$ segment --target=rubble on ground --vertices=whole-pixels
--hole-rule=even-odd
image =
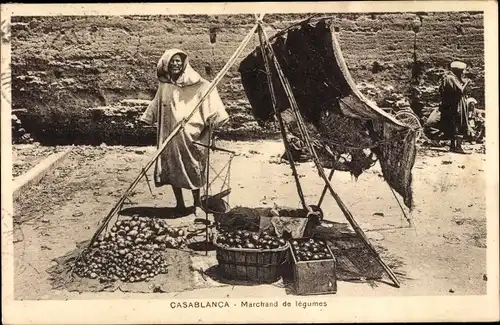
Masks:
[[[34,140],[31,135],[31,134],[27,132],[25,128],[23,126],[21,119],[16,115],[16,111],[13,111],[11,115],[11,121],[12,139],[12,143],[15,144],[29,144],[34,142]]]

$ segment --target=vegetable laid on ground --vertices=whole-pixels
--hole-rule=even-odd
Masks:
[[[128,220],[118,220],[107,233],[102,235],[87,249],[82,254],[82,258],[75,263],[75,272],[78,276],[87,278],[98,279],[102,282],[108,282],[120,280],[126,282],[148,281],[158,274],[167,273],[167,265],[162,253],[167,248],[179,248],[185,246],[186,242],[183,230],[171,227],[161,220],[135,216]]]

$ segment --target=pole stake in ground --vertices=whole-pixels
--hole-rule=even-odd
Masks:
[[[397,196],[393,188],[388,184],[391,191],[400,208],[402,212],[404,217],[408,223],[411,228],[413,225],[411,218],[408,217],[405,210],[404,209]]]
[[[206,204],[204,205],[208,206],[209,191],[210,185],[209,179],[210,171],[210,149],[207,149],[207,158],[206,165],[205,170],[206,168],[206,189],[205,198]],[[206,219],[205,226],[205,254],[207,257],[208,253],[209,237],[208,233],[209,221],[208,214],[208,209],[205,209],[205,215]],[[212,128],[210,124],[209,129],[208,144],[208,148],[210,148],[211,144],[212,132]]]
[[[325,196],[328,189],[328,186],[325,185],[323,189],[319,200],[317,205],[318,209],[319,207],[320,209],[323,202]],[[335,171],[335,170],[333,167],[328,177],[328,179],[330,182],[332,178]]]
[[[155,195],[153,193],[150,183],[149,179],[146,172],[144,172],[144,176],[150,192],[151,195],[154,199]]]
[[[310,210],[309,206],[306,204],[305,199],[299,177],[291,151],[282,117],[277,106],[277,102],[274,90],[272,79],[272,73],[268,59],[266,51],[266,47],[262,25],[260,19],[258,22],[259,29],[258,27],[259,38],[261,46],[261,53],[265,66],[268,83],[271,99],[271,103],[273,107],[275,115],[278,121],[278,123],[285,149],[286,154],[294,177],[297,190],[300,200],[302,205],[305,210]]]

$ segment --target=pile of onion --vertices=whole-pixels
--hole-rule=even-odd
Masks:
[[[168,226],[163,220],[135,217],[127,220],[118,220],[106,234],[100,236],[93,244],[82,253],[82,258],[75,263],[75,272],[78,276],[98,279],[102,282],[116,281],[120,280],[126,282],[148,281],[158,274],[167,272],[167,266],[162,253],[166,248],[177,248],[182,247],[186,244],[185,231]]]

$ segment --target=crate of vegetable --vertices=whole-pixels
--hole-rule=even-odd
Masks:
[[[282,276],[282,270],[286,265],[288,258],[289,243],[285,240],[268,231],[260,232],[253,232],[245,230],[238,230],[234,231],[221,231],[214,239],[214,244],[216,248],[217,259],[219,264],[219,269],[223,277],[230,280],[237,280],[258,283],[271,283],[276,281]]]
[[[325,242],[318,239],[307,238],[291,240],[291,251],[293,267],[293,280],[296,294],[301,295],[308,295],[332,293],[336,293],[337,289],[336,266],[335,258],[331,250]]]

